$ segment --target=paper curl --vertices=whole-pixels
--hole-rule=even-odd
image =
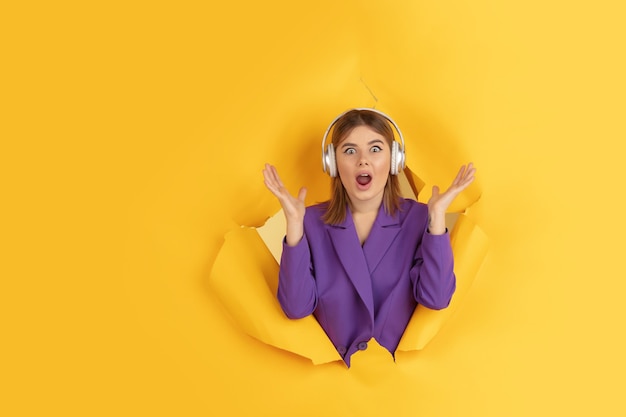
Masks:
[[[312,316],[297,320],[288,319],[284,314],[276,298],[278,279],[278,265],[257,231],[252,228],[242,228],[228,233],[211,272],[210,284],[230,314],[246,333],[265,343],[311,359],[315,365],[342,359],[314,317]]]

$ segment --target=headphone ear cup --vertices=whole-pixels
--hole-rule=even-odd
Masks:
[[[405,165],[405,153],[402,145],[397,142],[393,142],[392,149],[392,161],[391,170],[393,175],[398,175],[404,169]]]
[[[327,148],[327,151],[325,155],[325,163],[329,176],[333,178],[337,176],[337,168],[334,147],[332,143],[330,143]]]
[[[405,168],[406,164],[406,155],[403,147],[399,142],[398,145],[397,159],[398,169],[398,174]]]
[[[390,171],[391,175],[397,175],[399,171],[398,166],[398,143],[394,141],[392,144],[391,151],[391,158]]]

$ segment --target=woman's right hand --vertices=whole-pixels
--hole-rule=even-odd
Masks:
[[[275,167],[266,163],[263,172],[265,185],[277,198],[281,205],[287,221],[286,241],[289,246],[295,246],[301,239],[303,235],[303,225],[306,206],[305,207],[306,188],[300,188],[297,198],[291,195],[282,182]]]

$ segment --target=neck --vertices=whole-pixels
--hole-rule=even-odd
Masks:
[[[382,203],[382,195],[381,197],[373,200],[363,201],[350,201],[350,209],[353,214],[369,214],[378,212]]]

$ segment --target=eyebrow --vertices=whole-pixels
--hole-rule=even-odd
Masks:
[[[382,140],[378,139],[374,139],[367,143],[369,145],[375,144],[378,143],[384,144],[384,142]],[[340,147],[344,148],[347,147],[356,147],[357,145],[353,143],[345,143]]]

